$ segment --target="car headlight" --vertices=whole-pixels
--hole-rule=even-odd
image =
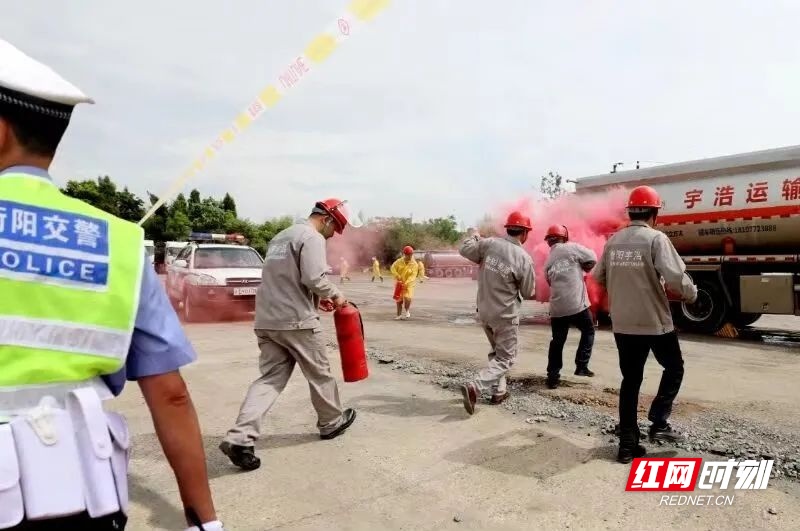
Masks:
[[[199,274],[194,277],[194,284],[201,286],[216,286],[221,285],[220,281],[216,278],[210,275],[203,274]]]

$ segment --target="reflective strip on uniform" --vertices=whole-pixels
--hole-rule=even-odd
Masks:
[[[88,327],[82,324],[50,321],[6,316],[0,316],[0,345],[9,345],[54,350],[107,357],[111,357],[124,360],[127,355],[130,339],[130,333],[126,331],[121,331],[96,327]]]

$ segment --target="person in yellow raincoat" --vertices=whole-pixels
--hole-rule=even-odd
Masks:
[[[349,272],[349,264],[343,256],[340,260],[340,283],[342,283],[346,280],[350,281]]]
[[[413,258],[413,248],[407,245],[403,250],[403,256],[395,261],[391,267],[391,272],[397,283],[395,290],[395,299],[397,307],[397,315],[395,320],[410,319],[410,307],[413,299],[414,289],[419,273],[419,262]]]
[[[376,257],[372,257],[372,277],[371,282],[374,282],[376,278],[379,278],[382,283],[384,280],[381,271],[381,267],[380,263]]]
[[[418,274],[419,282],[423,284],[424,281],[429,279],[430,278],[426,276],[425,269],[424,261],[422,260],[417,260],[419,268]]]

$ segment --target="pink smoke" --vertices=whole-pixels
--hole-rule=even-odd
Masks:
[[[579,243],[593,250],[599,258],[602,254],[607,236],[626,224],[628,220],[624,208],[628,192],[620,187],[600,194],[584,195],[568,194],[551,201],[526,198],[502,206],[499,211],[498,225],[500,232],[507,216],[511,211],[518,210],[532,218],[533,229],[524,247],[533,258],[537,280],[536,299],[540,302],[547,302],[549,298],[549,287],[544,279],[544,265],[548,257],[550,248],[544,240],[547,228],[555,224],[566,225],[569,231],[570,241]],[[605,293],[588,274],[587,279],[587,288],[592,306],[596,307],[602,304]]]
[[[384,237],[380,230],[372,227],[365,227],[357,228],[347,227],[341,235],[337,234],[327,242],[327,256],[328,264],[338,271],[342,256],[348,262],[351,272],[371,266],[373,255],[381,259]]]

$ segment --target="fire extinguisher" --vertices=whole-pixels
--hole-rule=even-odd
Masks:
[[[404,289],[404,285],[401,281],[396,281],[393,296],[393,300],[400,302],[402,299],[402,297]]]
[[[363,323],[360,313],[353,303],[349,302],[334,312],[334,321],[341,359],[344,382],[355,382],[368,378],[368,372]]]

